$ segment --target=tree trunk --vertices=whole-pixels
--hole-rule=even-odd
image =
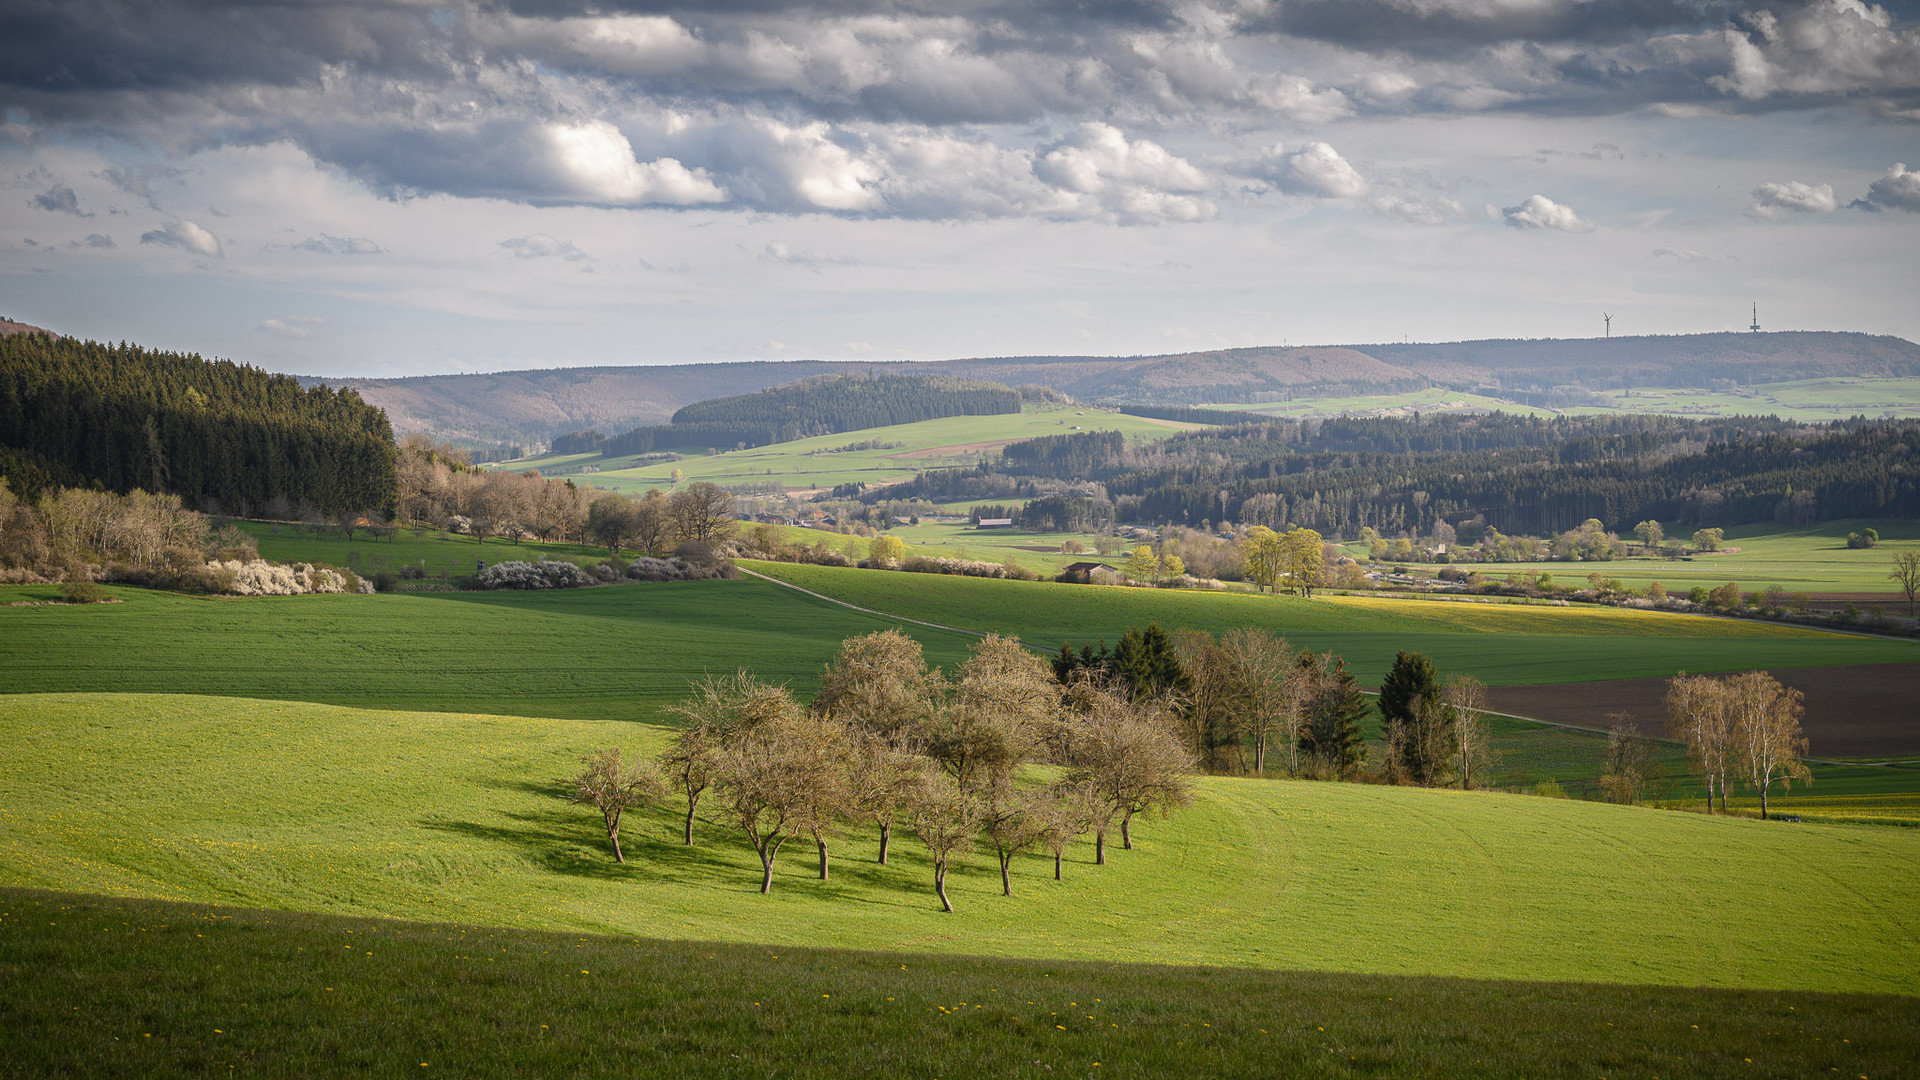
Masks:
[[[877,863],[881,865],[887,865],[891,826],[891,822],[880,822],[880,839]]]
[[[1105,830],[1096,830],[1096,865],[1104,865],[1104,852]]]
[[[1058,851],[1055,851],[1054,877],[1056,881],[1062,880],[1062,853]]]
[[[773,882],[774,852],[763,845],[760,849],[763,866],[763,880],[760,891],[764,894],[770,893]]]
[[[615,826],[610,826],[608,832],[614,855],[617,863],[624,863],[624,859],[619,840],[619,833],[617,825]]]
[[[1255,770],[1256,774],[1264,775],[1265,738],[1257,738],[1254,745],[1255,761]]]
[[[697,800],[690,798],[688,810],[685,817],[684,836],[684,845],[693,845],[693,830]]]
[[[1127,811],[1123,816],[1121,832],[1123,840],[1123,850],[1132,850],[1132,846],[1130,836],[1130,820],[1132,815],[1132,811]]]
[[[1009,866],[1012,852],[1000,852],[999,858],[1003,887],[1003,896],[1011,897]]]
[[[947,895],[945,888],[946,864],[944,859],[936,862],[935,884],[936,892],[942,904],[943,911],[951,914],[954,910]]]
[[[1768,803],[1767,784],[1757,785],[1759,789],[1760,800],[1762,813],[1762,820],[1768,820]]]
[[[817,846],[819,861],[819,880],[829,880],[829,855],[827,843],[822,835],[816,832],[814,836]]]

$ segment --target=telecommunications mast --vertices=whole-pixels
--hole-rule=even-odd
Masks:
[[[1762,330],[1758,321],[1757,312],[1757,302],[1753,306],[1752,322],[1749,328],[1751,332],[1758,333]]]

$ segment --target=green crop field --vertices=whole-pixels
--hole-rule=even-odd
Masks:
[[[894,625],[757,580],[623,585],[552,593],[481,592],[238,598],[199,597],[111,586],[121,604],[0,607],[0,691],[116,691],[200,693],[349,704],[583,718],[653,719],[660,705],[685,695],[687,683],[705,672],[726,673],[743,664],[805,692],[844,638]],[[956,664],[972,638],[912,627],[935,663]],[[0,602],[50,599],[54,587],[0,587]]]
[[[1918,1065],[1910,996],[1512,982],[958,957],[656,940],[349,918],[0,889],[0,963],[12,991],[0,1001],[0,1056],[8,1074],[164,1077],[214,1074],[359,1077],[372,1075],[797,1077],[1014,1075],[1426,1077],[1908,1075]]]
[[[967,629],[1013,635],[1044,648],[1093,640],[1115,642],[1129,628],[1156,622],[1169,629],[1186,626],[1218,633],[1239,625],[1261,625],[1301,646],[1342,653],[1365,684],[1377,682],[1400,649],[1426,651],[1446,671],[1469,673],[1492,685],[1551,683],[1783,667],[1912,660],[1920,655],[1920,643],[1867,638],[1764,623],[1580,606],[1561,607],[1334,596],[1305,600],[1287,597],[1012,581],[754,562],[743,566],[855,605]]]
[[[242,906],[779,946],[823,943],[917,954],[1147,962],[1484,978],[1920,994],[1920,830],[1785,824],[1519,796],[1304,782],[1198,778],[1196,804],[1170,819],[1138,822],[1136,851],[1110,850],[1108,866],[1090,866],[1090,844],[1076,847],[1059,884],[1040,855],[1017,860],[1014,896],[1001,898],[990,860],[975,857],[949,882],[958,913],[939,912],[925,856],[903,839],[894,866],[873,865],[865,831],[838,840],[834,879],[818,882],[804,845],[783,856],[772,895],[761,896],[753,851],[719,824],[702,824],[693,848],[681,846],[671,805],[627,818],[627,864],[612,862],[591,811],[564,803],[557,781],[580,752],[611,742],[639,750],[658,744],[656,730],[617,722],[420,713],[165,695],[33,695],[0,697],[0,722],[13,738],[0,772],[5,801],[0,884]]]
[[[1092,407],[1045,405],[1028,407],[1022,414],[962,416],[827,435],[751,449],[683,457],[679,460],[624,467],[631,459],[600,460],[579,455],[542,457],[502,463],[503,469],[540,469],[544,475],[570,476],[609,490],[634,491],[670,487],[676,469],[686,481],[710,481],[726,487],[779,484],[787,489],[819,489],[847,483],[885,483],[908,479],[926,468],[945,465],[970,465],[1009,442],[1078,430],[1118,430],[1139,438],[1161,438],[1193,426],[1124,415]],[[900,445],[892,448],[835,452],[838,448],[871,440]]]

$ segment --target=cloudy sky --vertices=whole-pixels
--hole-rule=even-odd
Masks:
[[[1617,335],[1743,329],[1754,301],[1768,329],[1846,329],[1920,337],[1920,4],[1817,0],[1096,0],[1086,2],[738,0],[684,6],[640,0],[288,0],[9,0],[0,7],[0,314],[78,335],[182,348],[306,374],[396,375],[609,363],[1165,352],[1238,345],[1597,336],[1608,311]]]

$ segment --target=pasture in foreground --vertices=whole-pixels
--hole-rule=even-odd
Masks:
[[[1920,1068],[1911,997],[1443,979],[952,957],[525,932],[0,889],[0,965],[13,991],[0,997],[0,1074],[168,1077],[175,1076],[785,1076],[802,1077],[1007,1075],[1100,1077],[1233,1076],[1421,1077],[1903,1075]]]
[[[693,848],[679,843],[680,805],[630,815],[622,834],[628,862],[612,862],[595,814],[560,798],[579,754],[612,743],[635,751],[658,745],[659,731],[625,723],[363,710],[294,703],[163,695],[12,695],[0,698],[0,723],[13,748],[0,766],[0,885],[447,922],[775,945],[823,944],[945,956],[960,954],[1553,981],[1920,993],[1920,830],[1765,822],[1524,796],[1294,781],[1196,778],[1196,804],[1170,818],[1135,821],[1135,851],[1108,850],[1108,866],[1091,866],[1091,843],[1076,845],[1057,884],[1049,857],[1025,855],[1015,862],[1012,897],[1002,897],[991,857],[975,855],[948,882],[958,913],[940,912],[925,851],[898,836],[892,866],[876,866],[868,830],[836,839],[833,879],[822,883],[802,841],[781,857],[772,894],[760,895],[758,857],[730,828],[703,821]]]

